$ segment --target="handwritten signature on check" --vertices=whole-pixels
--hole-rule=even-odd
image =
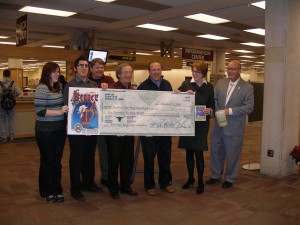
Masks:
[[[163,119],[158,121],[152,122],[150,123],[151,127],[152,129],[152,127],[159,128],[177,128],[175,129],[182,128],[190,128],[190,126],[186,124],[188,122],[185,120],[180,122],[169,120]]]

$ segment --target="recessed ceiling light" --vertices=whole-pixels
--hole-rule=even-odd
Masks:
[[[243,56],[239,56],[237,57],[250,58],[258,58],[254,56],[249,56],[245,55]]]
[[[0,36],[0,39],[6,39],[10,37],[7,36]]]
[[[12,45],[16,45],[16,43],[14,42],[0,42],[0,44]]]
[[[154,54],[146,53],[137,52],[134,54],[139,55],[152,55]]]
[[[77,13],[73,12],[71,12],[59,10],[55,10],[51,9],[36,7],[26,6],[19,10],[19,11],[23,12],[30,13],[42,14],[55,16],[68,17],[73,15]]]
[[[41,47],[56,48],[66,48],[64,46],[60,46],[48,45],[44,45],[42,46]]]
[[[154,50],[156,51],[152,51],[155,52],[160,53],[160,50]]]
[[[225,40],[230,38],[215,35],[207,34],[204,35],[197,35],[197,37],[205,38],[209,39],[218,40]]]
[[[33,59],[23,59],[23,62],[35,62],[39,60]]]
[[[135,26],[138,27],[143,28],[156,30],[163,31],[167,31],[178,30],[178,28],[176,28],[165,26],[153,24],[147,23],[148,24],[143,24]]]
[[[245,43],[241,43],[239,44],[246,45],[256,47],[260,47],[265,46],[265,45],[257,43],[252,42],[249,42]]]
[[[248,62],[252,62],[254,61],[248,60],[241,60],[239,61]]]
[[[243,53],[255,53],[253,51],[245,50],[231,50],[233,51]]]
[[[265,9],[265,1],[261,1],[259,2],[251,3],[251,5],[258,7],[262,9]]]
[[[244,30],[244,31],[256,34],[260,35],[265,36],[265,29],[257,28],[253,29]]]
[[[221,18],[208,15],[207,14],[199,13],[200,14],[195,14],[186,16],[184,17],[191,19],[204,22],[212,24],[218,24],[223,23],[230,22],[230,20],[223,19]]]
[[[98,1],[106,3],[114,2],[116,0],[96,0],[94,1]]]

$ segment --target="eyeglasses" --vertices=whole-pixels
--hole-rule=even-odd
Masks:
[[[127,75],[133,75],[133,73],[132,71],[130,72],[125,71],[127,72],[122,72],[122,74]]]
[[[196,70],[192,70],[192,73],[201,74],[203,72]]]
[[[235,71],[241,69],[239,68],[227,68],[228,71]]]
[[[77,66],[83,69],[84,68],[88,68],[90,66],[87,64],[80,64]]]

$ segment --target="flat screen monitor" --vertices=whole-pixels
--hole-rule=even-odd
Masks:
[[[106,65],[108,55],[108,51],[106,50],[102,50],[90,49],[88,55],[88,61],[90,62],[95,58],[101,58],[104,62]]]

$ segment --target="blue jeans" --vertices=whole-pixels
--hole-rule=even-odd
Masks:
[[[7,138],[7,134],[10,138],[14,138],[14,118],[15,108],[14,108],[11,110],[4,110],[0,105],[0,137],[1,139],[5,139]],[[8,133],[6,130],[7,126],[8,128]],[[7,124],[7,120],[8,122],[8,127]]]

